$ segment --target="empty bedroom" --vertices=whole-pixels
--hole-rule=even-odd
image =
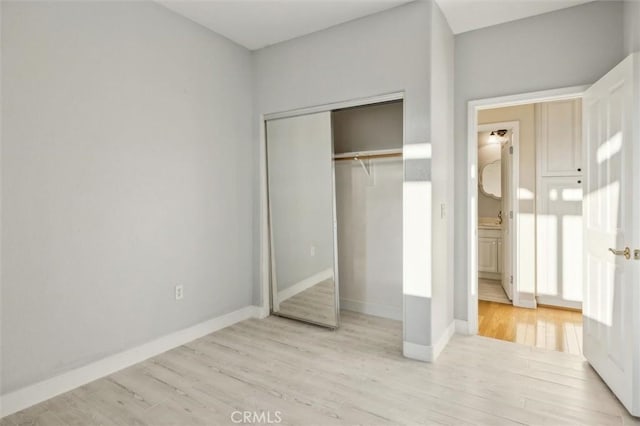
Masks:
[[[619,425],[640,423],[640,139],[640,1],[512,0],[0,0],[0,426],[45,425],[414,425]]]

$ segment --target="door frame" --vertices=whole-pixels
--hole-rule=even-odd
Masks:
[[[515,231],[517,228],[517,221],[519,210],[519,205],[515,202],[517,193],[516,189],[519,184],[519,135],[520,121],[507,121],[505,122],[497,122],[477,125],[476,140],[476,152],[478,151],[477,138],[477,133],[502,129],[511,130],[511,143],[513,150],[509,160],[511,163],[511,174],[509,178],[511,185],[510,184],[509,210],[513,212],[513,217],[509,218],[509,213],[503,211],[503,221],[508,220],[512,220],[512,233],[508,242],[511,253],[509,266],[510,274],[513,278],[512,294],[513,300],[513,305],[520,306],[520,302],[518,296],[517,262],[513,261],[517,259],[518,235]],[[478,183],[480,178],[478,170]]]
[[[271,251],[268,198],[268,184],[266,146],[266,122],[270,120],[293,117],[315,113],[391,101],[403,100],[403,148],[405,144],[406,112],[405,91],[397,91],[368,97],[353,99],[277,112],[259,114],[259,124],[260,156],[259,160],[260,186],[260,241],[259,254],[260,264],[259,269],[260,289],[259,314],[259,318],[265,318],[271,314]],[[334,247],[334,255],[337,260],[337,247]],[[336,307],[340,307],[338,299]],[[404,175],[404,160],[403,162],[403,177]],[[403,305],[403,319],[404,317],[404,303]],[[337,245],[336,239],[333,246]]]
[[[478,333],[477,245],[478,241],[477,227],[478,223],[477,214],[478,183],[477,168],[478,162],[477,153],[478,112],[482,110],[536,103],[569,99],[580,98],[591,85],[582,85],[532,92],[468,101],[467,112],[467,165],[466,169],[467,191],[466,197],[467,203],[466,219],[467,263],[466,286],[467,298],[467,325],[466,334],[474,335]],[[513,201],[514,205],[518,204],[518,188],[514,185],[515,195]],[[512,261],[516,270],[519,258],[517,250]],[[514,225],[520,223],[514,210]],[[514,284],[519,281],[517,275],[514,275]],[[514,233],[518,235],[519,229],[514,226]],[[518,293],[514,290],[514,305]]]

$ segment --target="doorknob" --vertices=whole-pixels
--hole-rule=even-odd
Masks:
[[[625,257],[625,259],[629,260],[631,256],[631,251],[629,247],[625,247],[624,250],[618,250],[611,248],[609,248],[609,251],[615,255],[620,255]]]

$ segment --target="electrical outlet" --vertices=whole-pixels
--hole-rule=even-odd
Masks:
[[[179,285],[175,286],[175,300],[179,300],[183,299],[184,293],[183,289],[183,285]]]
[[[313,257],[315,256],[316,252],[316,248],[315,246],[311,246],[310,249],[310,256]]]

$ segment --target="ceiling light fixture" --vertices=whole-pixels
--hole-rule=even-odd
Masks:
[[[488,143],[493,144],[500,143],[506,134],[507,134],[508,130],[504,129],[498,129],[500,130],[492,131],[490,134],[488,139]]]

